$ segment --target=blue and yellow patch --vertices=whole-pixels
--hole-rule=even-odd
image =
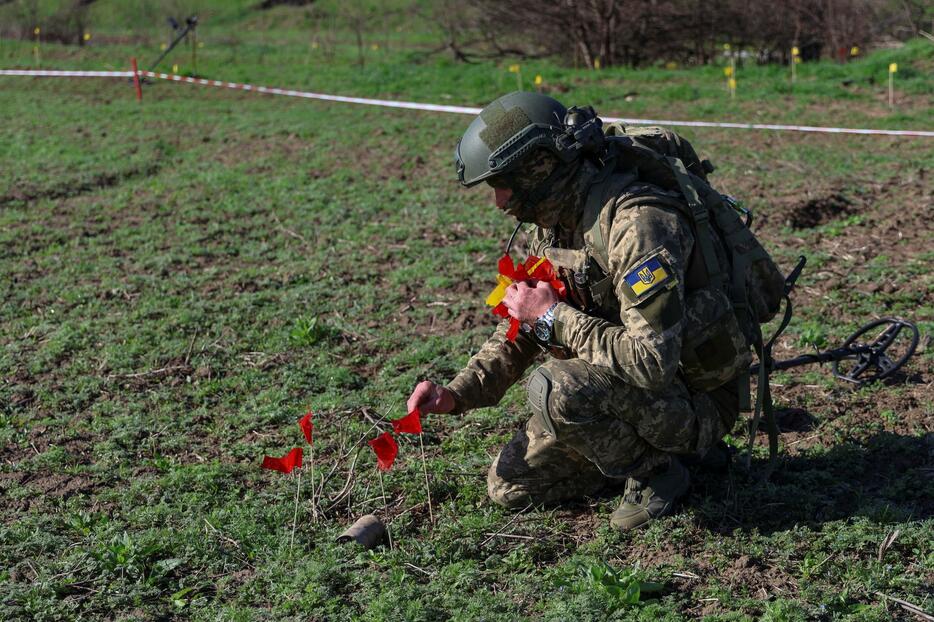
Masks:
[[[625,276],[625,280],[636,296],[642,296],[670,279],[671,275],[666,271],[658,257],[655,256],[638,265],[629,273]]]

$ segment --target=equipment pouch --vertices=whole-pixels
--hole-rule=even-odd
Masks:
[[[692,390],[707,392],[721,386],[743,372],[748,371],[752,358],[749,344],[732,309],[729,299],[725,293],[711,287],[686,292],[684,326],[680,365],[685,381]]]

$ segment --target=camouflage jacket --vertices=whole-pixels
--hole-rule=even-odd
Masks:
[[[632,175],[613,174],[601,214],[609,261],[605,294],[592,302],[585,311],[581,303],[570,298],[555,308],[554,343],[570,355],[595,365],[610,368],[625,382],[650,390],[660,390],[672,383],[679,366],[685,318],[685,276],[694,243],[691,223],[679,209],[659,205],[653,198],[663,195],[670,201],[681,196],[635,180]],[[518,380],[542,350],[532,338],[521,333],[512,344],[504,338],[509,323],[504,321],[464,368],[448,385],[455,398],[455,412],[497,404],[510,386]],[[530,254],[543,254],[558,266],[592,269],[594,262],[584,241],[583,226],[579,218],[577,226],[569,231],[533,229]]]

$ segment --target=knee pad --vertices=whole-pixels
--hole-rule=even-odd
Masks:
[[[554,426],[551,417],[549,407],[549,400],[552,390],[552,379],[548,370],[543,367],[539,367],[530,377],[528,383],[528,388],[529,404],[534,416],[539,418],[545,430],[549,432],[552,436],[556,436]]]

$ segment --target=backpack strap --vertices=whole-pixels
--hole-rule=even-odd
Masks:
[[[584,238],[591,244],[593,257],[606,276],[610,274],[607,243],[602,230],[600,219],[610,178],[616,167],[616,158],[610,158],[602,170],[598,172],[591,184],[586,200],[582,219],[583,223]]]
[[[666,159],[670,165],[682,194],[688,206],[695,230],[695,243],[700,246],[702,256],[710,283],[715,288],[722,289],[724,278],[714,247],[712,230],[709,219],[709,213],[707,207],[702,201],[683,163],[679,158],[667,157]]]
[[[713,244],[713,233],[709,220],[709,213],[706,206],[701,202],[695,186],[683,163],[677,158],[667,157],[677,182],[693,214],[696,230],[696,244],[700,246],[705,265],[710,276],[710,283],[715,287],[724,287],[727,277],[720,271]],[[739,321],[750,329],[753,345],[760,344],[762,340],[758,322],[750,316],[745,288],[746,284],[746,274],[749,264],[750,256],[736,252],[736,245],[733,240],[727,239],[725,245],[730,255],[732,272],[728,290],[733,309]],[[751,410],[750,395],[750,373],[746,370],[737,376],[737,387],[740,411],[746,412]]]

